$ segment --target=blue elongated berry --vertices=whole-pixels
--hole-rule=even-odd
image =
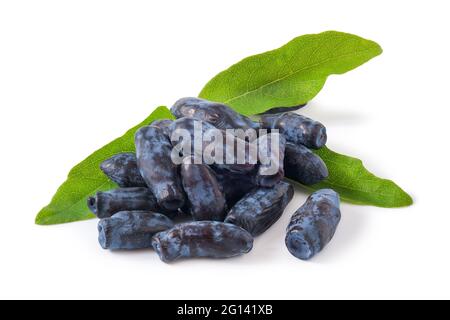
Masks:
[[[286,207],[292,199],[294,194],[294,190],[291,184],[283,181],[271,188],[258,188],[253,190],[238,202],[236,204],[230,211],[226,217],[225,222],[239,226],[248,231],[251,235],[255,237],[263,233],[271,227],[282,215]]]
[[[305,260],[309,260],[318,253],[330,242],[334,235],[341,218],[339,195],[334,191],[330,189],[324,189],[316,192],[310,196],[306,202],[293,216],[287,230],[286,241],[286,245],[291,254],[300,259]]]
[[[329,174],[327,167],[323,160],[306,147],[302,145],[297,145],[287,142],[285,151],[284,166],[286,177],[295,181],[299,182],[304,185],[312,185],[320,182],[327,178]]]
[[[302,144],[309,148],[318,149],[322,147],[326,144],[327,138],[326,130],[325,126],[318,122],[301,115],[291,112],[287,112],[287,113],[271,115],[265,115],[261,117],[260,122],[262,127],[268,129],[278,129],[285,137],[287,141],[296,144]]]
[[[158,128],[162,130],[167,137],[170,137],[170,127],[173,122],[173,120],[165,119],[161,120],[156,120],[151,123],[150,126],[153,126]]]
[[[169,229],[174,226],[173,222],[168,218],[161,214],[145,211],[124,211],[118,213],[111,217],[100,220],[98,225],[99,237],[99,243],[103,249],[118,250],[130,250],[152,248],[152,237],[158,233]]]
[[[137,167],[137,161],[135,153],[122,153],[114,156],[108,159],[101,164],[100,168],[113,182],[117,183],[119,187],[123,188],[134,187],[147,187],[147,186],[140,173]]]
[[[178,172],[178,168],[172,161],[171,156],[172,146],[169,139],[160,128],[153,126],[149,126],[141,128],[137,132],[135,138],[137,160],[137,164],[140,171],[141,175],[148,186],[155,196],[159,205],[164,209],[169,210],[176,210],[183,207],[185,200],[185,196],[181,184],[181,180]]]
[[[223,221],[225,218],[227,206],[225,196],[222,191],[214,173],[206,164],[194,164],[194,157],[186,157],[181,166],[181,174],[183,186],[189,202],[190,210],[194,220],[200,221],[204,220],[217,221]]]
[[[193,118],[210,123],[217,128],[222,130],[229,129],[241,129],[245,130],[250,129],[259,129],[259,123],[253,121],[249,118],[238,113],[226,105],[197,98],[189,97],[187,98],[183,98],[177,101],[171,109],[172,114],[177,118],[188,117]]]
[[[206,221],[200,221],[176,225],[175,227],[169,230],[159,233],[153,237],[153,247],[163,262],[171,262],[183,258],[196,258],[201,257],[221,259],[222,258],[229,258],[241,255],[249,252],[253,246],[253,238],[246,230],[234,225],[220,222]]]
[[[259,165],[256,177],[256,181],[259,186],[266,187],[272,187],[282,181],[285,175],[284,166],[285,149],[286,141],[282,134],[276,133],[269,133],[258,138],[258,152],[260,164]]]
[[[155,197],[151,191],[147,188],[121,188],[104,192],[98,192],[95,196],[88,198],[88,206],[93,213],[99,218],[107,218],[121,211],[160,211]]]
[[[240,200],[253,189],[257,187],[256,180],[255,176],[251,174],[241,175],[229,173],[229,172],[215,168],[214,169],[216,176],[217,180],[222,190],[225,195],[228,207],[231,208]]]

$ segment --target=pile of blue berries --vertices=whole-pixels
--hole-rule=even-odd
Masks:
[[[304,185],[313,185],[327,178],[329,172],[324,162],[310,150],[323,147],[327,141],[326,129],[321,123],[292,112],[284,112],[280,108],[264,114],[256,121],[237,113],[226,105],[195,98],[183,98],[176,102],[171,111],[177,120],[158,120],[138,130],[135,137],[136,153],[124,153],[116,155],[101,164],[101,170],[120,188],[105,192],[99,192],[88,200],[88,206],[100,220],[98,227],[100,244],[104,249],[117,250],[127,250],[153,248],[164,262],[171,262],[183,258],[207,257],[212,258],[229,258],[247,253],[253,248],[253,238],[262,234],[278,221],[294,194],[294,188],[285,178],[299,182]],[[171,158],[173,149],[180,146],[172,134],[177,130],[182,129],[190,133],[194,140],[194,129],[200,124],[204,131],[213,128],[224,131],[228,129],[266,129],[266,133],[255,137],[263,145],[270,146],[270,138],[279,140],[276,158],[280,162],[277,172],[269,174],[267,165],[259,161],[213,163],[195,163],[192,153],[184,154],[184,147],[179,150],[182,161],[177,165]],[[308,260],[318,253],[331,241],[341,218],[339,195],[331,189],[324,189],[312,194],[303,206],[295,212],[288,227],[285,242],[290,253],[299,259]],[[250,148],[249,140],[240,140],[246,147]],[[263,151],[270,155],[273,151],[268,147]]]

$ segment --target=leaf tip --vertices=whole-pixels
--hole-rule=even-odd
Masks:
[[[371,42],[373,43],[375,50],[375,56],[378,56],[382,54],[383,52],[383,48],[377,43],[373,41]]]
[[[35,219],[35,224],[41,226],[45,226],[54,224],[56,223],[52,222],[55,218],[55,215],[54,215],[48,205],[47,207],[42,208],[36,216]]]
[[[394,182],[390,180],[385,180],[390,183],[393,188],[392,193],[391,193],[393,197],[390,202],[388,202],[381,207],[392,208],[402,208],[412,206],[414,203],[413,197],[405,191],[398,185]]]
[[[46,225],[45,220],[44,213],[43,215],[44,209],[43,209],[36,215],[35,219],[35,223],[36,225],[40,225],[41,226]]]
[[[401,206],[402,207],[408,207],[413,205],[414,204],[414,200],[412,196],[403,190],[401,190],[402,192],[403,202]]]

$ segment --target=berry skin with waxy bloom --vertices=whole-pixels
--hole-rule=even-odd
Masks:
[[[117,183],[119,187],[123,188],[136,187],[148,187],[139,172],[137,167],[137,163],[136,154],[132,153],[122,153],[114,156],[106,160],[101,164],[100,168],[113,182]]]
[[[253,238],[246,230],[234,225],[221,222],[207,221],[193,222],[180,224],[169,230],[159,233],[153,237],[153,247],[162,261],[169,263],[182,258],[212,258],[219,259],[235,257],[250,252],[253,246]]]
[[[166,210],[177,210],[183,207],[185,202],[185,196],[181,184],[181,180],[178,173],[178,167],[172,161],[171,156],[172,146],[169,139],[165,134],[163,130],[154,126],[147,126],[138,130],[135,136],[137,163],[141,175],[148,186],[155,196],[160,207]]]
[[[296,211],[296,213],[292,216],[291,221],[287,229],[287,233],[285,241],[289,252],[296,257],[302,260],[309,260],[321,251],[330,242],[334,235],[341,219],[340,204],[339,195],[334,191],[330,189],[323,189],[314,193],[309,197],[304,205]]]
[[[101,219],[98,225],[99,237],[99,243],[103,249],[118,250],[131,250],[152,248],[152,238],[156,233],[170,229],[174,226],[173,222],[168,218],[161,214],[145,211],[122,211],[109,218]]]
[[[229,212],[225,220],[226,223],[230,223],[241,227],[249,232],[254,237],[258,236],[268,230],[271,226],[277,222],[282,215],[286,207],[292,199],[294,194],[294,189],[292,185],[286,182],[282,181],[275,186],[270,188],[256,188],[239,201]]]
[[[156,127],[162,130],[166,136],[170,138],[171,133],[170,128],[173,122],[173,120],[165,119],[161,120],[156,120],[151,123],[150,126]]]
[[[302,145],[296,145],[288,142],[286,145],[284,163],[285,174],[287,178],[294,180],[305,185],[313,185],[326,179],[329,174],[327,167],[323,160],[306,147]]]
[[[298,114],[291,112],[287,112],[282,114],[266,115],[262,116],[260,120],[261,126],[266,129],[278,129],[285,137],[287,141],[297,145],[301,144],[309,148],[318,149],[326,145],[327,135],[325,126],[319,122]]]
[[[194,157],[185,157],[181,166],[181,173],[183,186],[189,202],[190,212],[196,221],[210,220],[211,221],[223,221],[225,218],[227,207],[226,199],[214,173],[206,164],[194,164]]]
[[[109,217],[121,211],[160,211],[155,197],[151,191],[147,188],[121,188],[103,192],[98,192],[95,196],[88,198],[88,206],[92,212],[100,219]]]
[[[179,99],[171,109],[172,114],[177,118],[188,117],[207,122],[217,128],[222,130],[229,129],[241,129],[245,130],[252,129],[256,130],[259,129],[259,123],[253,121],[249,118],[238,113],[228,106],[224,104],[191,97]]]

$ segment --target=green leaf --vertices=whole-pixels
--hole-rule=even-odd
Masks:
[[[329,170],[329,178],[322,182],[313,186],[304,187],[311,190],[317,190],[325,188],[331,188],[338,192],[343,200],[354,204],[365,205],[370,205],[389,208],[409,206],[413,204],[413,200],[410,196],[391,180],[382,179],[369,172],[364,166],[361,160],[334,152],[326,147],[315,151],[325,162]]]
[[[272,108],[282,106],[293,106],[305,103],[314,98],[322,88],[328,76],[334,74],[342,74],[357,67],[383,52],[381,48],[377,43],[350,34],[331,31],[323,33],[301,36],[293,40],[281,48],[261,54],[249,57],[220,73],[207,84],[199,95],[202,98],[227,104],[240,113],[247,115],[259,114]],[[356,204],[384,207],[401,207],[410,205],[414,202],[411,197],[392,181],[376,177],[364,167],[361,160],[336,153],[325,147],[315,152],[327,163],[330,174],[329,178],[323,182],[313,186],[305,187],[311,190],[317,190],[323,188],[332,188],[340,193],[342,200]]]
[[[313,99],[323,87],[328,76],[334,74],[342,74],[359,66],[382,53],[382,49],[377,43],[350,34],[332,31],[322,33],[300,36],[278,49],[246,58],[228,69],[220,73],[207,84],[200,93],[201,98],[224,103],[230,105],[237,111],[245,115],[252,115],[261,113],[274,107],[285,106],[294,106],[306,103]]]
[[[99,191],[109,190],[117,186],[113,182],[108,179],[99,168],[100,164],[105,160],[118,153],[135,151],[134,138],[135,132],[140,128],[158,119],[173,119],[172,113],[165,107],[159,107],[144,121],[127,132],[121,137],[113,141],[95,152],[73,168],[70,172],[66,181],[62,184],[49,204],[40,211],[35,220],[36,224],[43,225],[50,225],[90,219],[95,216],[89,212],[86,201],[88,197]]]

